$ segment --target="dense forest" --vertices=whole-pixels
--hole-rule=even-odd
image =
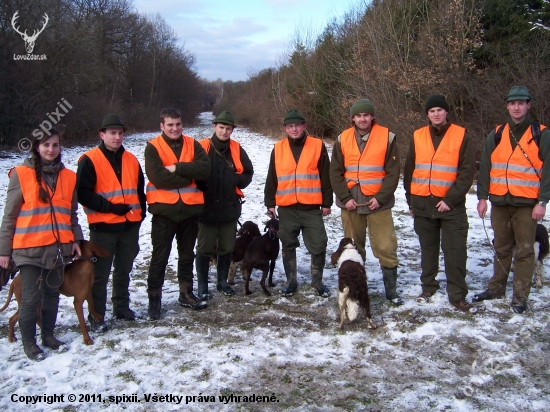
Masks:
[[[14,145],[23,137],[27,137],[44,122],[66,124],[68,138],[74,140],[96,136],[103,116],[109,112],[118,112],[130,130],[154,130],[158,128],[160,110],[167,105],[177,106],[184,115],[184,121],[192,122],[201,110],[211,110],[214,101],[205,99],[208,94],[209,83],[199,78],[194,68],[195,56],[185,49],[183,43],[160,16],[146,16],[136,13],[131,0],[1,0],[0,6],[0,143]],[[20,33],[30,36],[42,28],[47,19],[47,28],[37,37],[32,55],[45,56],[45,60],[20,60],[19,56],[28,54]]]
[[[201,80],[194,67],[195,57],[160,16],[144,16],[136,12],[130,0],[3,0],[0,8],[0,143],[15,144],[49,118],[68,125],[69,137],[76,140],[96,135],[102,116],[108,112],[119,112],[132,131],[156,129],[160,108],[170,105],[181,109],[186,123],[191,124],[201,110],[231,110],[240,124],[262,133],[279,136],[283,114],[292,107],[300,110],[307,119],[310,134],[333,140],[349,123],[349,107],[357,98],[368,97],[375,103],[377,119],[396,133],[403,153],[413,130],[427,122],[422,107],[429,94],[444,94],[451,105],[450,119],[469,129],[479,151],[486,134],[507,115],[503,99],[512,85],[526,85],[532,93],[532,117],[543,123],[550,124],[550,0],[373,0],[355,5],[344,15],[329,22],[321,33],[314,33],[307,27],[297,27],[289,49],[276,65],[250,74],[247,81]],[[28,34],[41,28],[45,19],[44,12],[49,16],[48,26],[36,41],[33,55],[46,55],[47,60],[28,61],[15,59],[15,55],[25,55],[25,45],[14,27]]]
[[[247,82],[224,82],[223,96],[214,110],[232,110],[240,122],[255,130],[280,135],[282,117],[287,109],[294,107],[301,111],[308,120],[308,130],[312,134],[333,140],[349,123],[349,107],[357,98],[368,97],[374,102],[377,119],[397,134],[401,152],[406,151],[412,132],[427,121],[423,110],[425,99],[432,94],[444,94],[451,105],[450,119],[467,128],[476,142],[478,156],[483,141],[492,128],[505,120],[507,112],[503,100],[512,85],[526,85],[533,96],[531,113],[535,119],[550,124],[550,0],[374,0],[351,10],[343,17],[329,23],[320,35],[312,36],[306,28],[298,29],[290,51],[279,67],[267,68],[251,76]]]

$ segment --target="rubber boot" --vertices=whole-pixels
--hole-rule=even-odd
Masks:
[[[397,266],[392,268],[382,267],[383,279],[386,293],[386,297],[389,301],[395,305],[399,306],[403,304],[403,301],[397,293],[396,289],[397,277]]]
[[[281,291],[282,296],[292,296],[296,292],[297,288],[297,276],[296,253],[296,249],[282,249],[282,255],[283,265],[287,279],[287,283],[285,287]]]
[[[312,285],[317,291],[320,296],[325,297],[329,297],[330,293],[327,287],[323,284],[322,279],[325,262],[325,253],[314,255],[311,256],[311,267]]]
[[[222,256],[218,256],[217,263],[217,275],[218,281],[217,286],[217,290],[221,292],[227,296],[234,295],[235,293],[231,287],[227,282],[227,278],[231,261],[231,254],[227,254]]]
[[[25,355],[31,360],[40,361],[45,359],[45,355],[41,349],[36,343],[36,319],[24,320],[19,319],[19,326],[22,337],[23,347]]]
[[[197,274],[198,293],[197,294],[199,299],[206,300],[204,301],[211,299],[212,297],[208,290],[208,277],[210,261],[210,257],[197,253],[195,260],[195,266]]]
[[[41,320],[42,324],[41,329],[42,345],[51,349],[58,350],[61,346],[65,345],[65,343],[55,338],[53,334],[57,316],[57,310],[41,310]]]
[[[181,306],[188,307],[194,310],[198,310],[206,308],[207,306],[206,302],[203,301],[195,296],[193,292],[193,282],[179,282],[180,292],[178,302]]]
[[[149,289],[147,290],[149,300],[148,313],[150,320],[156,320],[160,319],[161,314],[161,310],[162,288],[156,289]]]

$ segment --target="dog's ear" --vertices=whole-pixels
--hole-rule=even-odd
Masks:
[[[83,244],[81,249],[82,251],[83,256],[92,257],[90,256],[86,256],[89,254],[93,256],[100,257],[108,257],[112,255],[102,246],[90,241],[85,241],[87,242]]]

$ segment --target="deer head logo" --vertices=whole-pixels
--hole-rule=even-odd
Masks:
[[[44,13],[44,22],[42,28],[39,30],[34,30],[32,36],[28,36],[25,29],[24,33],[20,31],[18,27],[16,27],[16,21],[18,17],[18,11],[16,11],[12,18],[11,22],[12,26],[17,33],[20,34],[25,43],[25,47],[28,54],[32,54],[35,44],[35,42],[39,34],[43,31],[47,24],[49,20],[48,14]]]

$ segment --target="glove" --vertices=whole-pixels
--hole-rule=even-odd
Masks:
[[[110,211],[115,214],[119,216],[122,216],[128,213],[133,208],[129,205],[125,204],[111,204]]]
[[[19,269],[15,264],[15,263],[12,258],[8,267],[7,269],[0,267],[0,292],[4,286],[6,286],[9,280],[14,278],[15,274],[19,271]]]

